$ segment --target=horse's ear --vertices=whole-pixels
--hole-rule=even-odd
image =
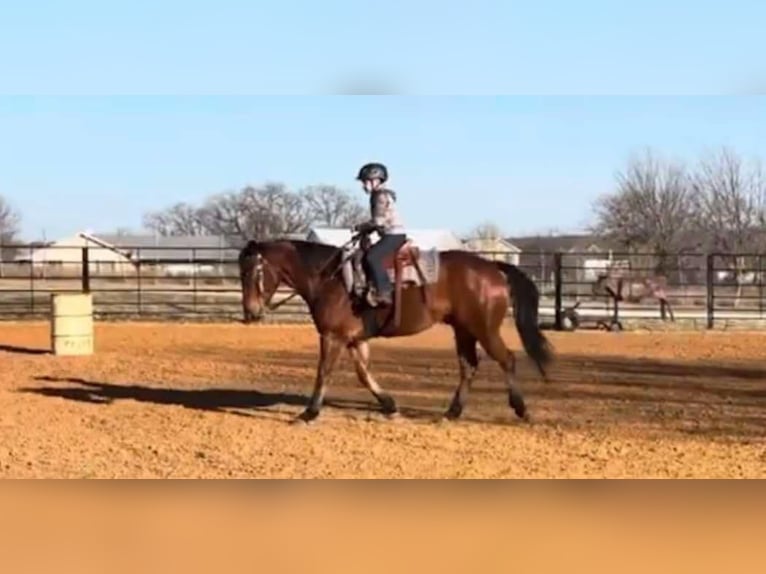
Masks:
[[[258,243],[254,240],[249,240],[245,245],[239,252],[239,257],[240,263],[258,252]]]

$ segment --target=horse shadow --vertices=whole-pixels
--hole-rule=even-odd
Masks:
[[[544,383],[530,360],[520,350],[517,376],[528,402],[540,415],[535,419],[538,424],[549,424],[559,429],[608,428],[621,425],[639,424],[651,429],[720,438],[750,439],[764,434],[766,426],[766,367],[755,361],[712,361],[566,353],[558,354],[548,370],[549,380]],[[395,396],[415,389],[426,398],[410,397],[407,401],[433,404],[450,400],[459,379],[453,350],[418,348],[416,352],[411,349],[388,348],[374,354],[373,371],[380,382]],[[480,367],[469,394],[467,409],[462,418],[484,423],[506,420],[506,391],[501,371],[489,357],[482,356]],[[296,367],[309,355],[283,352],[270,355],[270,361],[277,366]]]
[[[189,409],[247,416],[255,416],[252,411],[266,411],[281,407],[307,407],[310,395],[288,391],[268,392],[252,389],[211,388],[195,389],[162,388],[158,385],[144,384],[119,384],[89,380],[73,377],[37,376],[34,380],[56,384],[56,386],[23,387],[18,392],[94,404],[110,404],[122,400],[132,400],[149,404],[181,406]],[[346,412],[379,413],[381,408],[375,401],[328,396],[324,401],[324,406]],[[433,419],[437,413],[429,409],[400,407],[400,413],[407,418],[418,419]]]
[[[566,353],[559,355],[549,371],[550,383],[543,383],[529,360],[519,360],[519,378],[529,402],[540,413],[535,422],[562,428],[599,428],[636,424],[688,434],[750,439],[763,434],[766,421],[766,367],[751,361],[697,361],[614,356],[591,356]],[[260,390],[244,384],[234,388],[170,388],[161,381],[130,384],[72,378],[36,377],[46,385],[20,389],[24,392],[93,404],[109,404],[123,399],[160,405],[177,405],[192,409],[245,416],[268,417],[288,415],[282,408],[301,410],[308,404],[310,387],[304,392],[296,391],[296,377],[285,375],[283,379],[270,379]],[[373,372],[396,399],[403,419],[434,423],[441,420],[458,382],[457,365],[450,349],[379,349],[374,358]],[[461,421],[502,426],[519,424],[509,413],[500,370],[484,357]],[[356,381],[351,372],[334,380],[324,405],[353,419],[381,413],[379,405]],[[268,361],[279,369],[303,367],[315,356],[309,352],[269,352]]]
[[[16,354],[37,355],[44,355],[51,354],[51,351],[47,349],[36,348],[30,347],[20,346],[8,344],[0,344],[0,352],[4,352]]]

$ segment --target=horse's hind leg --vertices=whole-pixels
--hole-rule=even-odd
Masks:
[[[518,417],[529,422],[529,416],[523,396],[515,381],[515,368],[516,364],[515,357],[512,351],[507,348],[498,330],[495,331],[480,339],[480,343],[487,353],[498,363],[505,374],[509,405]]]
[[[370,372],[369,367],[370,358],[369,345],[366,341],[362,341],[353,344],[348,347],[349,351],[354,362],[358,380],[370,391],[380,404],[383,413],[388,416],[396,415],[398,411],[397,406],[392,396],[383,390],[378,384]]]
[[[460,381],[450,405],[445,416],[450,420],[454,420],[460,417],[464,408],[472,380],[478,368],[477,341],[475,337],[469,332],[463,328],[456,326],[454,328],[454,335],[459,364],[460,376]]]

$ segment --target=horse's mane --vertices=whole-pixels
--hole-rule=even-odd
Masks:
[[[240,251],[239,256],[240,261],[246,257],[254,255],[258,252],[258,243],[254,240],[249,240],[245,245]]]
[[[313,272],[318,272],[322,270],[326,272],[335,270],[330,260],[338,256],[341,250],[337,247],[332,245],[302,240],[290,240],[289,242],[295,249],[306,268]]]
[[[279,239],[262,242],[258,242],[254,240],[250,240],[241,251],[240,258],[245,257],[274,248],[282,246],[291,246],[308,272],[331,271],[335,269],[330,260],[341,252],[337,246],[304,240],[290,239]]]

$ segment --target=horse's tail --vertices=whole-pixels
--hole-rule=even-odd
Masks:
[[[553,357],[552,350],[549,342],[540,329],[538,322],[539,292],[535,283],[522,271],[517,267],[506,262],[496,261],[495,263],[507,279],[513,304],[515,323],[525,351],[535,362],[543,378],[547,378],[544,366],[552,361]]]

